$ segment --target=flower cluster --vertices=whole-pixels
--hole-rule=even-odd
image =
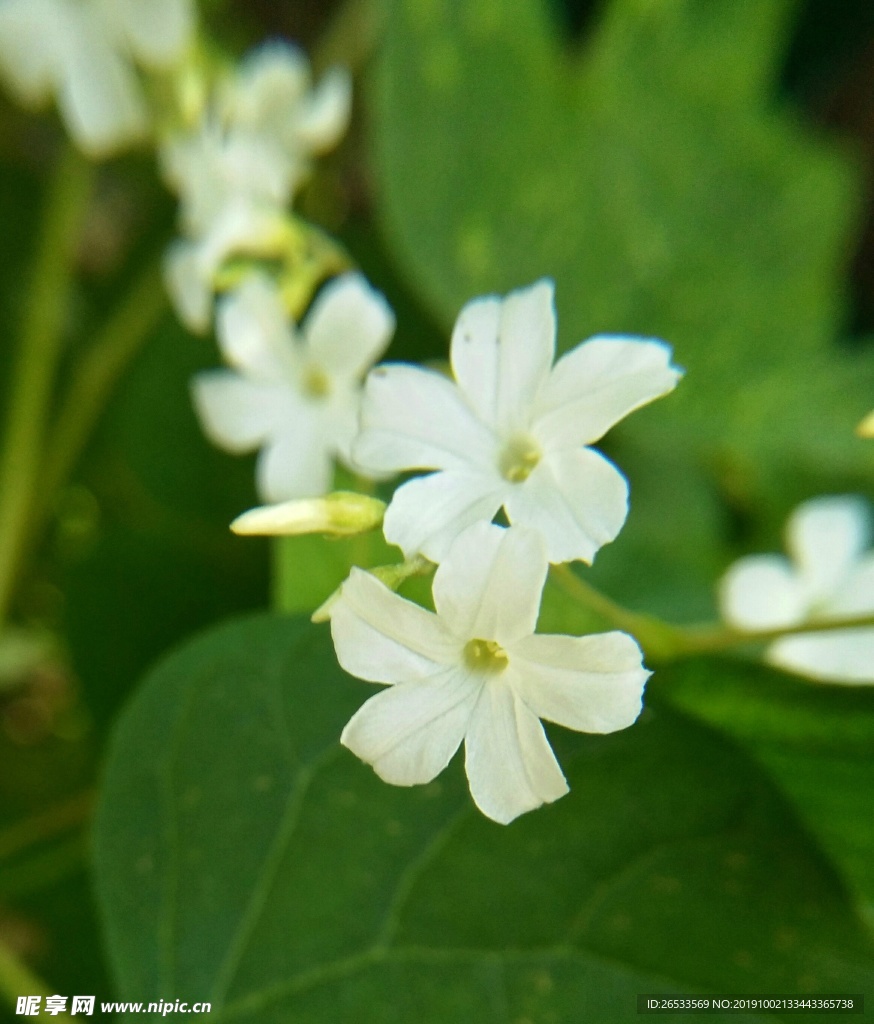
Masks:
[[[538,720],[545,719],[584,732],[609,732],[629,726],[639,715],[646,672],[637,643],[624,632],[576,637],[534,635],[549,562],[592,561],[597,549],[617,536],[627,515],[627,484],[619,470],[589,446],[629,412],[672,390],[681,376],[662,341],[600,336],[578,346],[554,364],[556,330],[552,283],[544,280],[507,296],[477,299],[462,309],[451,339],[452,380],[434,371],[394,363],[374,369],[368,376],[353,457],[374,472],[433,470],[398,487],[385,514],[384,535],[410,558],[423,555],[439,564],[433,580],[434,615],[401,598],[372,576],[355,569],[329,610],[339,663],[352,674],[390,687],[366,702],[345,729],[341,741],[389,782],[406,786],[432,780],[464,741],[465,767],[475,803],[486,815],[502,823],[565,794],[567,785]],[[491,522],[502,508],[511,526],[505,529]]]
[[[608,335],[589,338],[557,359],[553,283],[545,279],[506,295],[474,299],[461,310],[450,339],[450,373],[395,362],[379,365],[396,327],[393,311],[333,243],[292,215],[291,206],[316,157],[339,142],[352,110],[350,75],[335,67],[314,84],[306,56],[290,43],[268,42],[235,66],[219,63],[196,37],[194,0],[0,0],[0,74],[25,102],[56,101],[73,140],[91,156],[105,156],[152,132],[165,181],[180,199],[180,235],[164,259],[167,286],[182,321],[199,334],[214,320],[223,367],[199,374],[191,384],[194,404],[207,437],[230,452],[258,451],[257,490],[269,507],[249,511],[232,524],[238,533],[323,532],[341,537],[381,526],[387,541],[402,550],[404,562],[367,572],[357,568],[314,617],[329,618],[337,656],[346,672],[385,688],[365,702],[343,730],[341,741],[389,783],[412,786],[435,779],[462,745],[473,800],[485,815],[502,823],[567,793],[567,784],[545,734],[543,720],[591,734],[627,728],[639,716],[647,672],[638,643],[626,632],[561,637],[534,632],[551,564],[589,562],[622,531],[628,511],[627,478],[594,445],[625,416],[673,390],[681,376],[665,343],[655,339]],[[808,501],[788,521],[789,558],[750,556],[732,566],[721,583],[720,599],[730,638],[768,640],[767,661],[819,681],[874,683],[874,564],[867,510],[857,498],[839,497]],[[332,491],[336,464],[376,480],[413,473],[396,487],[387,506],[372,495]],[[405,578],[432,571],[433,612],[396,593]],[[631,614],[612,618],[645,638],[646,623]],[[874,412],[857,428],[862,436],[874,435]]]
[[[826,623],[831,619],[874,614],[874,550],[870,549],[871,523],[868,507],[860,498],[851,496],[819,497],[798,506],[787,523],[787,547],[792,560],[778,555],[757,555],[745,557],[732,566],[721,581],[720,597],[723,616],[732,625],[745,631],[789,629],[807,624]],[[853,684],[874,683],[874,627],[808,632],[780,637],[768,646],[764,656],[771,664],[821,681]]]
[[[209,327],[216,276],[224,261],[235,255],[279,256],[288,241],[287,207],[310,170],[311,157],[334,146],[345,131],[350,114],[351,88],[348,73],[335,67],[313,88],[308,61],[299,48],[275,41],[258,48],[213,87],[197,114],[194,124],[171,133],[161,145],[161,160],[167,182],[180,197],[182,238],[171,247],[165,264],[168,287],[181,318],[192,331],[203,332]]]
[[[393,363],[370,371],[361,397],[356,382],[388,342],[392,315],[359,276],[345,275],[321,292],[299,332],[287,329],[275,290],[263,278],[252,278],[219,305],[218,326],[223,353],[236,370],[212,372],[195,380],[195,398],[209,436],[232,449],[262,447],[258,468],[259,490],[273,501],[327,491],[331,454],[372,475],[431,470],[397,487],[384,516],[384,534],[412,563],[439,563],[433,579],[434,614],[394,593],[391,579],[355,569],[327,608],[338,658],[348,673],[389,687],[366,702],[344,730],[341,741],[389,782],[406,786],[433,780],[463,742],[473,800],[486,815],[503,823],[568,791],[539,719],[587,732],[607,732],[630,726],[640,711],[646,677],[639,646],[628,634],[616,632],[584,637],[535,635],[534,631],[550,562],[591,561],[599,547],[616,537],[627,515],[627,484],[619,469],[589,446],[625,415],[674,388],[680,375],[664,342],[624,337],[593,337],[554,363],[556,329],[552,282],[543,281],[505,296],[474,300],[461,311],[451,341],[452,380],[435,371]],[[241,532],[295,532],[308,528],[344,533],[343,515],[372,524],[372,512],[339,495],[249,512],[234,525]],[[506,529],[492,522],[501,508],[510,524]]]

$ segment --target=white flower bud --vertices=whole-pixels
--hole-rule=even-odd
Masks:
[[[337,536],[350,536],[369,531],[381,526],[386,506],[379,499],[353,492],[339,491],[320,498],[297,500],[252,509],[239,516],[231,525],[232,531],[240,535],[295,535],[319,533]]]

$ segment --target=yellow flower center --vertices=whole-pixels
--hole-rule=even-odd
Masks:
[[[303,375],[302,384],[304,392],[307,396],[314,398],[323,398],[327,396],[331,389],[330,379],[325,372],[316,366],[310,366],[305,371]]]
[[[464,659],[468,667],[480,673],[491,674],[496,674],[502,671],[507,667],[509,659],[502,647],[494,641],[479,639],[473,639],[466,644],[464,650]]]
[[[503,477],[510,482],[519,483],[527,479],[540,460],[542,452],[532,438],[524,435],[520,435],[510,439],[501,452],[499,459],[499,469]]]

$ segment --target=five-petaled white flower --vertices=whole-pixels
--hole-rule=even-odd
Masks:
[[[282,232],[286,207],[310,169],[311,158],[336,144],[347,127],[351,104],[351,84],[348,72],[339,68],[329,69],[315,88],[311,84],[310,66],[304,54],[292,44],[273,42],[259,48],[245,58],[237,74],[224,82],[193,131],[172,136],[162,144],[161,155],[165,178],[181,198],[181,220],[185,238],[170,248],[166,264],[168,287],[182,319],[193,331],[205,331],[210,322],[214,276],[227,257],[240,253],[268,254]]]
[[[605,733],[629,727],[640,714],[643,688],[649,674],[642,666],[640,649],[630,636],[617,632],[589,636],[533,635],[549,563],[541,536],[523,527],[504,528],[480,522],[458,536],[432,581],[436,615],[396,595],[370,574],[354,568],[331,609],[332,632],[339,663],[350,675],[389,686],[361,706],[342,732],[341,742],[375,769],[385,781],[402,786],[429,782],[443,770],[463,741],[465,746],[465,765],[473,799],[483,814],[503,823],[567,793],[568,787],[539,719],[545,719],[582,732]]]
[[[385,518],[385,536],[408,556],[418,552],[439,563],[454,538],[467,526],[479,520],[490,521],[502,506],[511,522],[532,527],[544,536],[550,561],[591,560],[599,547],[615,538],[627,516],[627,485],[624,476],[602,455],[588,447],[629,412],[674,389],[681,372],[670,364],[670,348],[660,341],[600,336],[580,345],[553,364],[555,349],[555,319],[552,282],[542,281],[506,296],[478,299],[463,307],[451,340],[451,364],[456,383],[427,369],[397,364],[377,368],[368,377],[362,411],[362,431],[353,450],[357,462],[375,471],[438,470],[398,487]]]
[[[323,495],[332,488],[334,457],[350,463],[349,449],[357,427],[362,378],[389,343],[394,327],[394,316],[384,298],[357,272],[337,277],[321,290],[299,330],[288,320],[275,283],[265,275],[254,274],[221,301],[217,321],[220,350],[234,369],[204,371],[193,380],[193,397],[205,431],[216,444],[236,453],[262,448],[257,467],[258,493],[270,502]]]
[[[102,156],[138,138],[148,128],[148,109],[134,64],[161,71],[176,65],[188,45],[194,23],[194,3],[190,0],[0,0],[0,70],[24,103],[42,103],[55,96],[67,126],[77,145],[92,156]]]
[[[778,555],[758,555],[742,558],[730,568],[720,583],[720,601],[725,621],[743,630],[765,630],[786,628],[812,621],[874,614],[874,551],[870,550],[870,518],[866,502],[855,496],[827,496],[805,502],[794,511],[787,524],[787,547],[792,560]],[[770,644],[765,655],[770,664],[822,681],[854,684],[874,683],[874,627],[801,634],[783,637]]]

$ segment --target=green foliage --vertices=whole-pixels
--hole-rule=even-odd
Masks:
[[[89,707],[102,722],[111,718],[140,674],[168,647],[194,631],[231,614],[263,605],[267,597],[266,544],[236,539],[229,530],[230,520],[255,502],[252,461],[235,458],[213,448],[203,436],[190,403],[188,387],[192,374],[216,363],[213,347],[191,339],[169,314],[121,383],[88,456],[85,475],[91,520],[76,543],[60,546],[67,604],[64,615],[75,668],[83,680]]]
[[[790,6],[785,0],[611,0],[579,53],[563,51],[544,4],[489,0],[455,4],[426,0],[394,0],[372,90],[373,140],[381,222],[395,257],[446,325],[467,300],[489,291],[505,292],[548,274],[556,279],[561,349],[602,331],[661,336],[671,342],[688,376],[674,396],[632,419],[634,436],[705,458],[711,473],[741,475],[749,488],[760,487],[775,464],[851,462],[866,458],[851,432],[874,394],[874,361],[861,355],[836,365],[827,349],[843,322],[842,270],[858,207],[859,178],[846,154],[819,139],[770,93]]]
[[[740,662],[708,660],[682,665],[659,672],[653,684],[658,695],[742,741],[771,772],[794,801],[800,813],[846,878],[864,915],[874,926],[874,838],[871,827],[871,795],[874,784],[874,691],[869,687],[824,685],[793,678],[776,671]]]
[[[840,887],[793,814],[755,764],[713,732],[663,710],[648,714],[632,730],[602,738],[554,732],[573,792],[555,805],[503,828],[479,816],[470,803],[458,761],[434,784],[409,790],[386,786],[337,744],[342,725],[371,688],[344,675],[335,662],[327,629],[263,616],[208,633],[164,662],[148,679],[123,718],[113,741],[95,834],[97,886],[121,998],[211,1000],[216,1020],[318,1022],[347,1019],[369,1022],[513,1019],[568,1021],[633,1019],[637,991],[862,990],[871,983],[870,946]]]
[[[869,802],[874,780],[874,689],[812,685],[740,660],[708,659],[656,669],[638,725],[606,738],[549,730],[572,787],[569,796],[502,829],[474,811],[459,758],[435,784],[408,790],[387,786],[338,744],[341,727],[374,690],[338,669],[326,626],[264,616],[221,627],[173,653],[150,674],[121,717],[109,753],[94,836],[95,874],[109,963],[121,998],[212,1000],[214,1020],[449,1024],[474,1020],[545,1024],[633,1020],[638,991],[871,991],[873,981],[874,843]],[[839,350],[833,343],[847,324],[842,282],[859,217],[860,177],[849,149],[806,126],[773,85],[796,6],[789,0],[606,0],[579,47],[563,46],[545,0],[389,0],[384,39],[373,68],[367,136],[335,159],[333,224],[351,199],[340,239],[399,316],[390,358],[445,360],[447,328],[468,299],[555,277],[561,351],[594,332],[664,336],[689,374],[673,396],[635,415],[606,439],[605,450],[632,482],[630,520],[585,578],[625,605],[679,622],[713,616],[713,582],[735,554],[775,548],[788,508],[813,493],[871,491],[874,445],[853,437],[853,427],[874,403],[871,345]],[[57,824],[21,848],[9,843],[22,819],[91,784],[109,723],[148,664],[196,630],[266,602],[268,542],[232,537],[227,523],[256,500],[250,460],[215,451],[202,437],[186,391],[190,375],[216,362],[215,345],[192,340],[168,315],[120,385],[71,487],[55,497],[53,525],[19,594],[18,619],[57,634],[70,658],[69,713],[56,732],[22,749],[12,733],[0,737],[5,853],[0,864],[0,949],[16,942],[55,991],[109,994],[85,872],[86,835]],[[174,213],[145,155],[104,167],[65,329],[58,401],[138,263],[165,245]],[[47,139],[14,117],[0,174],[0,211],[10,255],[0,285],[0,326],[13,338],[27,289]],[[274,545],[273,606],[307,615],[340,584],[350,567],[400,560],[377,534],[355,539],[292,538]],[[548,586],[539,630],[578,633],[605,626]],[[210,0],[229,39],[255,38],[235,6]],[[0,346],[0,395],[7,400],[16,347]],[[23,709],[50,677],[10,693]],[[428,582],[418,578],[404,588],[427,604]],[[361,197],[375,184],[375,224]],[[291,25],[315,16],[296,0]],[[288,17],[246,9],[245,19]],[[373,174],[357,166],[366,150]]]

